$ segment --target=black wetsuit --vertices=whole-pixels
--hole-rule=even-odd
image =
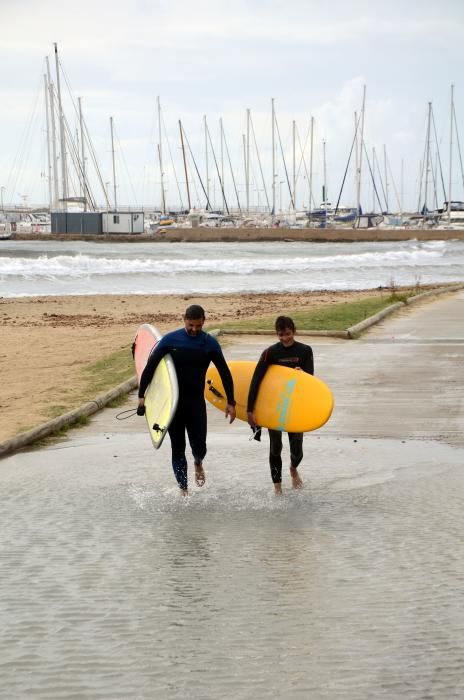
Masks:
[[[187,433],[195,464],[201,464],[207,452],[206,442],[207,428],[206,407],[204,397],[205,375],[211,361],[216,366],[221,377],[229,404],[235,405],[233,389],[233,380],[220,346],[216,339],[202,330],[197,336],[190,336],[184,327],[164,336],[153,351],[141,376],[138,396],[143,397],[159,362],[166,354],[170,353],[175,366],[179,388],[179,399],[177,409],[168,431],[171,439],[173,469],[180,488],[187,489],[187,461],[185,455],[186,440],[185,430]]]
[[[295,341],[291,346],[286,347],[280,342],[269,347],[263,352],[256,366],[250,386],[247,405],[247,412],[253,412],[260,384],[266,373],[268,366],[275,364],[292,368],[299,367],[304,371],[312,375],[314,374],[314,362],[312,348],[308,345]],[[282,449],[282,431],[269,429],[270,443],[269,459],[272,479],[273,483],[281,483],[282,465],[281,453]],[[303,433],[288,433],[289,438],[291,466],[297,468],[303,457]]]

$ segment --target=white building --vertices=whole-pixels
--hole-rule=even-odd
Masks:
[[[103,234],[140,234],[144,233],[144,216],[143,212],[109,212],[105,213],[102,213],[102,230]]]

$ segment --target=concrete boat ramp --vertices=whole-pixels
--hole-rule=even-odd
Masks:
[[[126,698],[201,699],[372,700],[384,698],[463,698],[464,614],[462,535],[464,528],[464,291],[406,308],[370,330],[359,340],[324,338],[305,339],[314,347],[316,372],[333,388],[336,404],[332,419],[322,430],[304,436],[303,490],[292,492],[286,469],[283,498],[274,498],[267,462],[267,435],[260,443],[249,440],[250,431],[243,422],[228,426],[222,414],[210,407],[206,486],[192,487],[189,499],[180,498],[170,466],[169,440],[155,452],[141,417],[118,421],[115,414],[137,403],[133,392],[124,407],[103,410],[83,429],[71,431],[65,440],[50,447],[11,455],[1,461],[2,519],[0,610],[2,621],[0,698]],[[271,339],[244,336],[225,347],[228,358],[255,358]]]

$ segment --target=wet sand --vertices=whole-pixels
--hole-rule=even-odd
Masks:
[[[67,410],[81,405],[80,395],[88,383],[82,371],[92,363],[125,347],[130,354],[130,348],[138,326],[144,322],[154,323],[163,333],[182,325],[181,317],[187,305],[194,303],[200,303],[206,310],[208,328],[216,328],[224,321],[239,318],[253,318],[268,314],[288,313],[295,309],[309,309],[375,295],[389,295],[390,289],[361,291],[276,294],[249,294],[190,296],[118,295],[32,297],[0,300],[0,325],[1,329],[0,372],[7,380],[0,383],[0,409],[2,416],[0,427],[0,442],[58,415],[61,405]]]

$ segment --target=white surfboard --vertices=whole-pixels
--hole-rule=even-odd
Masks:
[[[171,357],[168,353],[162,359],[156,369],[153,377],[145,393],[145,414],[154,448],[159,449],[163,441],[176,410],[179,396],[177,377],[175,367]],[[139,382],[143,371],[151,354],[162,337],[161,333],[153,326],[149,324],[144,324],[138,329],[134,344],[134,359],[137,377]]]

